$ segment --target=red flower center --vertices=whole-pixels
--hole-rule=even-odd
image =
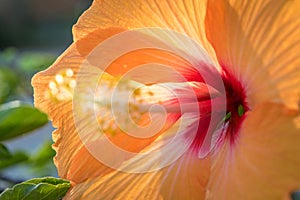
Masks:
[[[232,141],[230,142],[234,142],[235,138],[238,136],[238,132],[244,119],[245,119],[245,115],[244,115],[249,109],[248,105],[246,101],[246,94],[244,88],[241,83],[233,74],[228,71],[227,71],[225,67],[223,67],[223,72],[222,77],[226,92],[227,108],[226,112],[227,116],[227,118],[225,124],[227,123],[228,125],[226,132],[226,137]]]
[[[200,117],[198,129],[196,136],[192,144],[192,149],[198,152],[202,148],[210,148],[203,151],[209,152],[215,147],[221,144],[225,140],[229,140],[233,145],[238,135],[238,133],[243,122],[245,118],[245,114],[249,109],[246,100],[246,95],[245,90],[243,86],[239,80],[230,72],[226,66],[222,66],[222,73],[216,71],[214,72],[216,76],[221,76],[223,83],[225,91],[226,98],[217,98],[198,102],[201,116]],[[218,111],[213,111],[211,105],[213,101],[217,101],[216,102],[221,105]],[[206,144],[208,141],[209,145]]]

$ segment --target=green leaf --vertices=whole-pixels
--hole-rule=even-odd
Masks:
[[[4,169],[23,162],[28,160],[28,155],[23,152],[17,152],[13,154],[12,153],[11,157],[4,159],[0,159],[0,170]]]
[[[44,69],[51,65],[54,61],[55,59],[54,55],[46,53],[34,52],[26,52],[21,55],[18,61],[18,66],[20,66],[20,68],[29,73],[34,73],[36,72]]]
[[[0,161],[4,159],[11,158],[11,154],[10,153],[6,147],[5,145],[4,147],[4,145],[0,143]]]
[[[13,138],[21,135],[25,133],[29,132],[46,124],[48,121],[47,115],[43,113],[35,108],[29,105],[22,103],[18,101],[14,101],[0,106],[0,141],[1,141]]]
[[[28,164],[30,164],[30,168],[33,174],[35,174],[39,176],[47,176],[51,175],[56,174],[56,169],[53,162],[53,157],[54,157],[56,153],[55,152],[52,148],[52,141],[47,141],[37,153],[30,157],[32,158],[28,161]]]
[[[5,190],[0,196],[0,200],[54,200],[59,200],[63,198],[70,187],[70,182],[62,179],[50,177],[45,177],[47,178],[40,178],[32,179],[16,185],[13,187]]]
[[[13,71],[8,68],[0,68],[0,103],[2,103],[6,101],[10,95],[12,95],[15,91],[18,84],[18,80],[16,75]]]
[[[31,162],[40,166],[41,166],[48,163],[50,160],[51,162],[56,153],[53,149],[52,147],[52,143],[51,141],[47,141],[38,152],[38,153],[31,158]]]

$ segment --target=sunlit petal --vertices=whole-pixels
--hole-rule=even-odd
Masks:
[[[300,60],[298,54],[300,47],[299,35],[300,33],[300,18],[298,10],[300,7],[299,1],[290,1],[280,0],[275,2],[271,0],[265,1],[251,1],[247,2],[220,0],[210,0],[208,6],[206,20],[206,30],[207,36],[216,51],[218,59],[221,65],[231,69],[247,88],[249,102],[254,104],[263,101],[270,100],[283,102],[288,106],[294,109],[298,109],[298,103],[300,95],[300,78],[299,71]]]
[[[212,175],[209,186],[208,199],[279,199],[287,198],[290,193],[299,188],[300,182],[300,175],[299,170],[300,160],[299,156],[300,148],[300,140],[299,138],[300,130],[294,121],[297,116],[297,112],[288,109],[283,106],[276,104],[262,104],[248,114],[247,119],[242,127],[239,138],[233,147],[229,142],[219,151],[218,151],[213,159]]]

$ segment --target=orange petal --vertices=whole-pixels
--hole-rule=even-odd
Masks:
[[[206,32],[208,38],[215,50],[220,64],[231,69],[241,81],[243,81],[248,91],[249,100],[253,104],[269,99],[283,102],[288,106],[294,109],[298,109],[298,103],[300,96],[300,58],[299,60],[300,44],[299,38],[300,32],[300,13],[298,12],[300,5],[300,1],[290,1],[280,0],[275,2],[270,0],[262,0],[246,2],[242,2],[237,0],[230,1],[224,0],[209,0],[208,4],[206,20]]]
[[[202,46],[195,43],[192,39],[188,38],[184,35],[172,31],[155,28],[144,30],[121,31],[123,29],[111,28],[105,30],[99,29],[87,34],[87,36],[77,41],[76,46],[82,57],[85,57],[88,63],[114,76],[126,75],[126,78],[131,79],[146,84],[150,84],[162,82],[203,81],[204,77],[208,83],[211,77],[215,75],[217,70],[213,65],[213,63]],[[117,33],[104,42],[103,40],[103,31]]]
[[[74,69],[75,77],[77,68],[75,68],[81,64],[74,61],[80,61],[80,57],[76,56],[76,51],[72,51],[72,45],[69,50],[65,52],[64,57],[60,59],[48,70],[40,73],[34,77],[33,82],[35,90],[35,102],[37,106],[47,112],[53,121],[53,125],[59,129],[53,132],[53,139],[55,143],[53,146],[57,153],[54,160],[57,167],[59,176],[72,181],[75,183],[79,183],[89,178],[99,176],[113,171],[109,167],[105,166],[93,157],[83,144],[82,139],[78,133],[78,124],[76,128],[74,116],[76,112],[72,103],[72,99],[64,101],[58,101],[47,96],[49,82],[53,80],[60,71],[64,69]],[[138,152],[158,137],[159,133],[150,138],[142,139],[136,138],[120,132],[114,136],[111,136],[110,139],[121,148],[128,151]],[[180,116],[180,114],[169,114],[167,118],[164,128],[161,130],[162,132],[172,126]],[[86,124],[87,122],[84,118],[82,121],[87,128],[85,132],[93,134],[97,134],[97,129],[93,128],[91,124]],[[140,124],[142,124],[150,120],[147,118],[141,120]],[[86,163],[90,163],[87,167]]]
[[[300,188],[300,173],[299,169],[300,163],[300,130],[294,120],[297,116],[297,112],[287,109],[279,104],[263,104],[247,114],[247,118],[242,126],[239,137],[234,145],[227,143],[220,150],[213,159],[212,174],[209,185],[208,199],[229,199],[233,200],[244,199],[283,199],[288,197],[290,193]]]
[[[202,44],[212,57],[214,56],[214,52],[206,38],[204,26],[204,19],[206,11],[206,0],[198,2],[191,0],[186,1],[180,0],[175,2],[170,0],[157,2],[149,0],[135,0],[129,1],[109,0],[95,0],[92,5],[80,18],[77,23],[73,28],[74,40],[77,40],[98,29],[104,29],[110,27],[123,27],[128,29],[151,27],[157,27],[170,29],[182,33],[186,34]]]
[[[49,96],[47,93],[51,88],[50,82],[52,81],[56,82],[56,75],[59,75],[69,70],[71,71],[71,77],[74,81],[77,77],[77,74],[82,66],[83,63],[86,58],[78,50],[77,46],[80,41],[76,42],[78,43],[74,43],[61,55],[57,59],[48,69],[38,73],[32,78],[32,83],[34,90],[34,95],[35,105],[40,109],[48,114],[49,114],[50,119],[54,119],[54,116],[61,114],[58,112],[59,108],[64,106],[71,101],[63,101],[61,102],[57,101],[53,101],[53,98],[49,98]],[[107,28],[109,29],[98,30],[97,41],[98,43],[110,37],[115,34],[122,32],[125,29],[115,28]],[[92,37],[90,37],[89,40],[85,40],[86,44],[85,47],[88,49],[80,49],[80,51],[85,51],[83,50],[90,51],[89,47],[94,44],[89,45],[95,39]],[[91,65],[86,67],[89,68],[94,69]],[[54,126],[58,126],[55,121]],[[60,116],[57,117],[60,118]],[[56,121],[60,120],[55,120]]]
[[[59,176],[66,178],[71,164],[71,161],[76,153],[80,151],[81,142],[76,131],[76,127],[74,126],[72,109],[73,109],[72,101],[73,95],[74,83],[76,83],[77,74],[84,60],[84,59],[76,49],[76,44],[72,44],[55,62],[51,67],[44,71],[40,72],[33,77],[32,82],[34,89],[34,101],[36,107],[47,113],[49,117],[53,122],[53,126],[59,129],[53,132],[53,138],[55,142],[54,147],[57,152],[55,159],[54,159],[58,169]],[[101,38],[103,40],[115,33],[117,31],[108,29],[109,30],[103,30],[103,34]],[[67,147],[70,151],[64,151]]]
[[[202,160],[198,159],[197,156],[193,155],[190,153],[186,153],[174,163],[157,171],[138,174],[140,173],[129,173],[117,171],[102,177],[90,179],[83,183],[73,186],[69,191],[67,195],[64,199],[140,199],[187,199],[196,200],[205,198],[205,187],[207,183],[209,175],[209,158]]]
[[[53,126],[58,128],[53,134],[53,138],[55,142],[53,146],[57,153],[55,159],[55,163],[58,169],[59,176],[70,180],[75,183],[79,183],[89,178],[103,175],[113,171],[109,167],[105,166],[93,157],[83,144],[82,140],[78,134],[78,125],[75,124],[74,114],[74,101],[71,90],[71,98],[65,99],[57,98],[57,90],[66,83],[66,80],[70,75],[73,80],[77,81],[79,72],[85,59],[82,55],[82,49],[80,49],[81,53],[78,52],[78,45],[81,41],[80,39],[65,51],[50,68],[34,76],[32,83],[35,90],[35,105],[48,114],[50,119],[53,121]],[[145,139],[137,139],[121,132],[110,138],[112,142],[127,151],[138,152],[148,145],[160,135],[158,134],[153,137]],[[99,30],[97,32],[98,34],[103,33],[100,37],[97,38],[97,42],[100,42],[113,34],[115,34],[123,30],[111,28],[113,29]],[[181,115],[179,114],[171,114],[167,116],[167,120],[165,125],[161,132],[163,132],[173,125]],[[86,132],[96,133],[95,129],[91,128],[83,118],[82,120],[82,125],[87,127]],[[98,73],[94,66],[89,66],[85,64],[84,66],[88,69],[90,73]],[[150,120],[146,118],[139,123],[144,124],[148,124],[144,122]],[[88,41],[93,42],[93,37]],[[91,79],[97,84],[97,80]],[[88,167],[83,163],[89,163]],[[89,44],[87,40],[87,46]],[[48,94],[50,91],[51,95]]]

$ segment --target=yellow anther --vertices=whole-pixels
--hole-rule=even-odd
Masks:
[[[63,84],[64,80],[64,78],[61,74],[57,74],[55,77],[56,82],[59,84]]]
[[[69,69],[67,69],[66,72],[66,76],[68,77],[72,77],[73,75],[73,70]]]
[[[51,90],[56,89],[57,89],[57,86],[55,82],[54,81],[50,81],[49,83],[49,87]]]
[[[57,101],[62,101],[71,100],[73,97],[73,91],[76,85],[76,81],[74,78],[70,78],[73,76],[73,72],[71,69],[67,69],[61,71],[55,75],[54,80],[50,81],[48,85],[49,89],[50,90],[46,93],[47,97],[51,98]]]

